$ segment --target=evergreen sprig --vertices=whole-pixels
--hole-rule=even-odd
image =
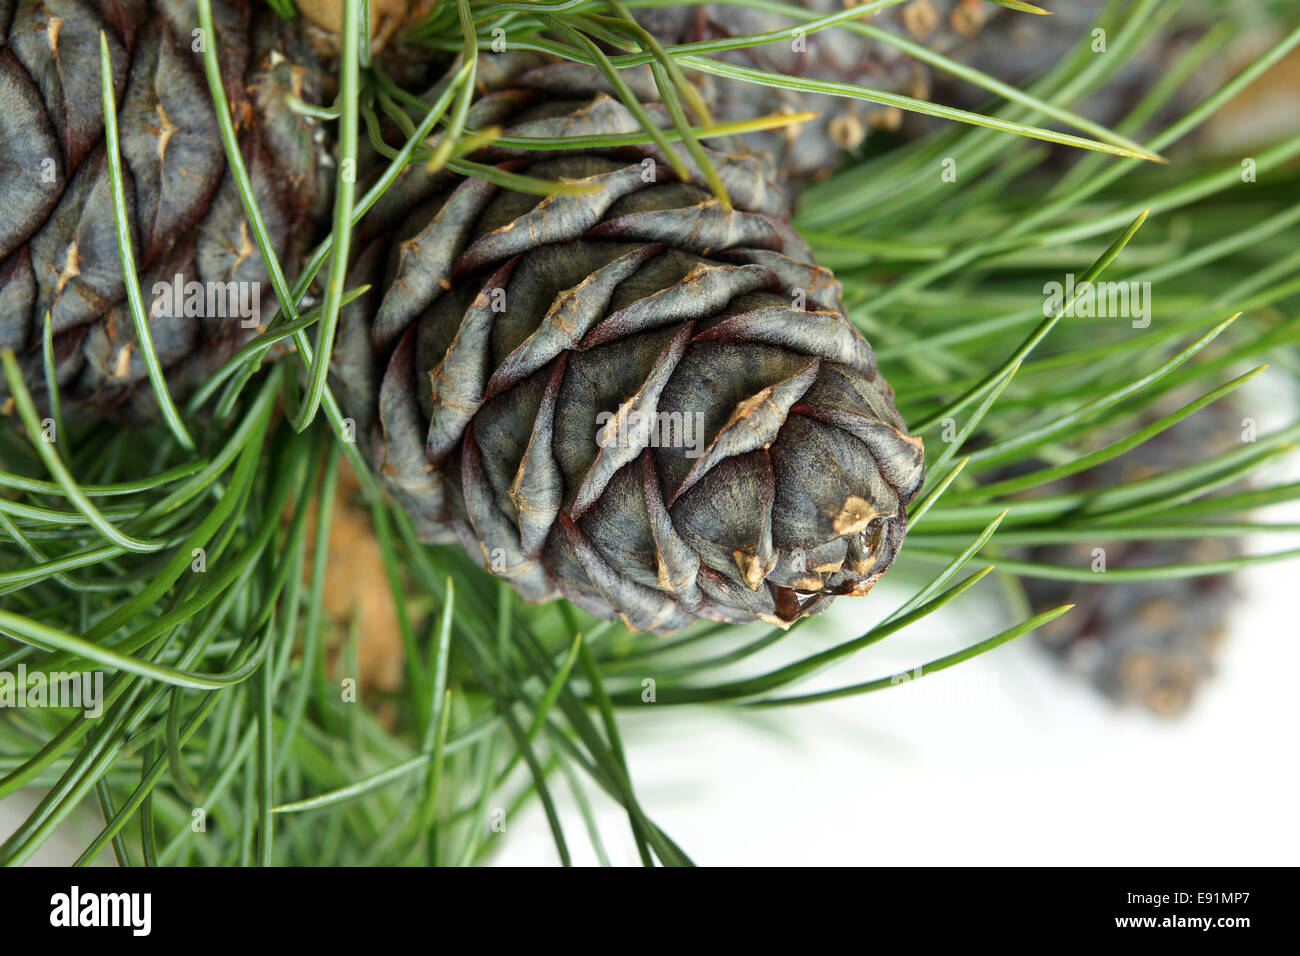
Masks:
[[[872,341],[908,419],[928,438],[930,476],[894,578],[914,584],[908,597],[858,636],[792,659],[789,630],[698,624],[669,639],[632,634],[560,602],[530,608],[456,549],[421,544],[406,514],[386,501],[356,451],[325,379],[340,308],[365,290],[342,287],[352,231],[409,162],[423,162],[541,192],[570,188],[490,170],[466,158],[487,141],[540,150],[660,140],[665,154],[706,164],[697,143],[792,118],[717,126],[701,115],[688,74],[697,69],[800,90],[807,82],[730,67],[710,54],[781,38],[767,34],[665,48],[649,40],[627,13],[663,0],[439,3],[406,39],[461,56],[427,101],[398,90],[355,40],[344,44],[339,101],[313,113],[338,125],[340,156],[355,156],[361,129],[390,165],[364,194],[341,180],[332,231],[291,282],[275,259],[231,125],[213,42],[204,61],[231,168],[280,304],[278,316],[182,409],[146,431],[61,421],[48,322],[43,336],[52,419],[41,422],[11,355],[3,363],[16,411],[0,430],[0,669],[105,674],[103,713],[7,708],[0,716],[0,798],[28,791],[37,806],[0,846],[2,863],[25,862],[62,826],[85,832],[81,865],[112,855],[119,864],[473,864],[494,851],[493,817],[539,800],[563,862],[573,839],[556,806],[555,787],[571,790],[599,859],[610,860],[590,805],[596,789],[627,812],[629,837],[645,864],[691,862],[642,806],[618,729],[619,709],[644,707],[647,674],[658,704],[785,706],[887,689],[897,675],[836,687],[819,676],[887,638],[898,641],[990,576],[1087,577],[1089,572],[1004,557],[1001,549],[1035,543],[1262,534],[1296,530],[1248,518],[1255,508],[1300,497],[1300,484],[1241,487],[1259,467],[1294,453],[1300,422],[1221,454],[1126,485],[1062,492],[1053,483],[1122,455],[1242,386],[1265,360],[1300,369],[1300,254],[1296,254],[1299,134],[1254,154],[1259,182],[1243,186],[1239,159],[1178,150],[1179,141],[1300,42],[1297,28],[1198,108],[1152,136],[1139,135],[1177,85],[1158,85],[1113,132],[1072,111],[1159,32],[1180,23],[1178,0],[1111,4],[1112,56],[1074,55],[1027,90],[1016,90],[858,19],[899,0],[879,0],[828,18],[769,0],[729,1],[786,16],[803,30],[840,29],[891,44],[1000,98],[987,117],[830,83],[819,91],[879,101],[955,121],[912,143],[877,152],[803,195],[797,224],[844,284],[850,314]],[[616,137],[533,141],[467,126],[477,51],[499,26],[514,48],[539,50],[608,72],[650,63],[675,128]],[[343,459],[355,470],[372,517],[405,648],[405,690],[386,701],[345,701],[340,682],[355,672],[356,632],[340,637],[323,612],[330,526]],[[1042,312],[1042,279],[1065,270],[1153,283],[1162,317],[1142,333]],[[1285,550],[1213,563],[1109,571],[1106,582],[1215,573],[1297,554]],[[922,666],[932,672],[993,650],[1069,609],[1022,617],[964,650]],[[1185,75],[1231,40],[1233,23],[1218,23],[1170,74]],[[1175,387],[1196,395],[1149,424],[1148,409]],[[1052,170],[1062,144],[1086,149],[1063,175]],[[326,264],[324,301],[306,309],[303,297]],[[960,185],[935,186],[943,160],[960,170]],[[384,142],[381,116],[402,131],[404,143]],[[118,236],[129,237],[116,176]],[[198,0],[202,28],[213,32],[209,0]],[[152,373],[158,358],[144,335],[139,346]],[[266,362],[286,342],[294,357]]]

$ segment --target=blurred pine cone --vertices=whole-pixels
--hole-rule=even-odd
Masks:
[[[1231,574],[1167,580],[1105,583],[1105,572],[1098,572],[1098,583],[1083,584],[1034,578],[1024,579],[1025,591],[1036,611],[1074,602],[1075,609],[1037,631],[1039,644],[1117,703],[1138,703],[1160,716],[1177,716],[1189,706],[1199,686],[1213,673],[1215,659],[1236,593]],[[1230,400],[1219,400],[1118,458],[1072,477],[1064,490],[1078,492],[1114,487],[1201,461],[1229,447],[1241,435],[1242,414]],[[1240,541],[1226,536],[1199,539],[1118,541],[1103,548],[1107,570],[1228,560],[1243,553]],[[1031,548],[1026,556],[1034,562],[1088,568],[1094,559],[1093,544]],[[1165,401],[1138,425],[1142,428],[1183,404]]]
[[[1124,11],[1105,0],[1073,0],[1053,3],[1048,0],[1042,5],[1051,10],[1052,16],[1028,16],[1007,8],[992,12],[984,29],[961,48],[953,58],[1022,90],[1069,58],[1077,49],[1086,46],[1093,56],[1107,56],[1119,34],[1105,30],[1120,21],[1103,15]],[[1109,127],[1119,124],[1217,21],[1214,2],[1195,0],[1176,24],[1159,30],[1135,49],[1101,87],[1071,108],[1090,119]],[[1223,54],[1201,64],[1157,111],[1147,126],[1157,128],[1183,116],[1219,87],[1228,71]],[[988,108],[988,92],[944,74],[936,78],[935,98],[978,112]],[[1076,161],[1078,152],[1059,148],[1056,153],[1065,161]]]
[[[1236,596],[1233,574],[1156,581],[1084,584],[1029,578],[1022,582],[1036,612],[1072,602],[1076,609],[1037,631],[1037,641],[1063,663],[1117,703],[1136,703],[1161,716],[1174,717],[1188,709],[1202,683],[1213,674],[1215,658]],[[1044,3],[1055,15],[1037,18],[1002,9],[953,57],[1022,89],[1064,60],[1078,46],[1093,42],[1108,0],[1077,0],[1071,3]],[[1219,401],[1115,460],[1072,477],[1064,490],[1077,492],[1104,489],[1198,462],[1228,446],[1240,433],[1242,416],[1231,400]],[[1121,122],[1214,21],[1212,1],[1199,0],[1184,10],[1186,24],[1159,32],[1137,49],[1103,87],[1077,106],[1078,112],[1111,127]],[[1119,541],[1105,547],[1107,568],[1120,569],[1230,560],[1243,552],[1241,541],[1231,537],[1186,540]],[[1155,114],[1152,125],[1164,125],[1187,113],[1218,86],[1230,68],[1220,55],[1194,73]],[[1091,566],[1092,545],[1031,548],[1025,556],[1033,561],[1075,567]],[[987,93],[946,77],[936,82],[936,97],[972,109],[982,109]],[[1165,400],[1136,425],[1143,428],[1181,405]],[[1059,162],[1076,161],[1076,152],[1059,150]]]
[[[744,148],[773,162],[779,183],[826,177],[840,165],[846,151],[860,149],[872,128],[896,130],[904,119],[903,110],[858,99],[803,92],[697,73],[691,75],[715,119],[728,122],[781,113],[818,112],[816,120],[741,137]],[[932,80],[929,67],[890,45],[834,27],[796,38],[713,55],[719,60],[772,73],[854,85],[929,100]],[[636,19],[665,45],[793,29],[802,24],[784,16],[740,6],[708,4],[636,10]],[[871,23],[945,54],[964,46],[980,29],[989,13],[986,0],[911,0],[870,17]],[[853,0],[805,0],[796,4],[823,16],[859,4]]]
[[[203,381],[248,337],[276,302],[226,160],[203,68],[196,6],[191,0],[0,0],[0,260],[0,346],[17,351],[34,392],[44,392],[40,347],[44,315],[51,317],[57,378],[67,409],[75,415],[157,416],[128,305],[117,240],[100,89],[100,33],[106,33],[111,59],[126,204],[137,268],[155,346],[174,395],[182,395]],[[243,155],[276,252],[290,274],[304,250],[329,185],[315,139],[317,122],[289,110],[287,96],[319,103],[320,69],[296,29],[265,9],[255,16],[244,0],[213,0],[219,58]]]
[[[335,386],[363,425],[373,426],[373,463],[427,538],[453,537],[532,602],[561,594],[596,615],[621,618],[633,629],[671,630],[698,616],[727,621],[765,620],[783,625],[820,608],[831,594],[864,594],[893,562],[906,528],[906,508],[924,477],[922,441],[907,435],[870,348],[844,315],[837,284],[788,225],[785,199],[752,158],[712,155],[735,208],[714,198],[697,170],[680,182],[654,146],[557,152],[488,148],[475,158],[518,173],[594,187],[595,192],[540,198],[472,179],[410,167],[372,217],[351,284],[376,283],[345,315],[336,351]],[[528,71],[474,105],[470,126],[498,124],[510,135],[543,136],[629,132],[639,124],[594,71],[557,63]],[[377,415],[371,369],[382,368]]]

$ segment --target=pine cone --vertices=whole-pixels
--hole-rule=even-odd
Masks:
[[[194,51],[198,18],[193,0],[0,0],[0,208],[0,346],[18,351],[34,393],[43,392],[40,349],[43,316],[52,317],[57,381],[71,415],[156,418],[156,409],[126,298],[104,139],[100,76],[100,32],[106,32],[112,62],[125,195],[137,268],[155,346],[175,397],[183,396],[222,364],[272,310],[276,301],[226,161],[199,52]],[[309,240],[327,190],[316,143],[317,123],[288,109],[286,95],[319,102],[320,70],[295,29],[265,9],[255,18],[242,0],[215,0],[213,11],[224,81],[253,188],[279,258],[291,275]]]
[[[959,50],[958,60],[1022,90],[1067,59],[1080,47],[1089,44],[1094,56],[1103,56],[1115,37],[1096,33],[1108,8],[1108,0],[1075,0],[1050,4],[1053,16],[1028,16],[1013,10],[997,10],[981,32]],[[1160,30],[1135,50],[1101,88],[1071,109],[1110,128],[1121,122],[1219,17],[1195,3],[1190,25]],[[1148,126],[1158,128],[1186,114],[1221,85],[1228,71],[1222,55],[1203,63],[1161,108]],[[936,79],[936,97],[974,111],[984,107],[989,97],[985,91],[945,75]],[[1077,152],[1061,148],[1057,152],[1065,161],[1077,161]]]
[[[713,156],[735,209],[718,202],[698,174],[678,182],[654,147],[560,153],[490,149],[475,158],[522,174],[596,187],[593,193],[542,198],[412,166],[378,212],[352,282],[375,281],[390,260],[383,291],[355,301],[340,330],[335,381],[360,420],[374,423],[373,464],[428,539],[453,537],[532,602],[562,595],[596,615],[622,618],[632,629],[670,631],[697,616],[727,621],[765,620],[784,625],[823,606],[831,594],[864,594],[894,561],[906,527],[906,509],[924,478],[922,442],[907,435],[870,348],[844,315],[838,285],[787,225],[785,199],[752,158]],[[561,64],[533,70],[476,103],[470,125],[500,124],[512,136],[615,133],[638,129],[634,116],[608,95],[598,74]],[[382,371],[377,417],[360,382],[377,362]],[[386,221],[420,203],[394,231]]]
[[[857,99],[802,92],[696,73],[691,75],[716,120],[730,122],[771,114],[817,112],[819,117],[806,123],[742,136],[742,143],[752,154],[771,160],[781,183],[827,177],[840,164],[846,151],[861,148],[872,128],[896,130],[904,119],[902,110]],[[927,66],[892,46],[834,27],[785,41],[711,55],[726,62],[783,75],[850,84],[921,99],[930,98],[931,74]],[[636,19],[666,45],[792,29],[801,25],[787,17],[745,7],[709,4],[637,10]],[[979,31],[987,14],[985,0],[912,0],[871,17],[869,22],[945,54],[958,48]],[[824,16],[855,4],[853,0],[806,0],[799,5]]]
[[[1040,644],[1114,701],[1139,703],[1160,716],[1176,716],[1190,705],[1199,686],[1213,673],[1214,661],[1235,596],[1232,575],[1149,581],[1104,582],[1104,572],[1098,572],[1098,584],[1086,584],[1031,578],[1024,580],[1026,594],[1037,611],[1073,602],[1076,609],[1042,628],[1037,635]],[[1220,400],[1120,457],[1072,477],[1066,490],[1076,492],[1112,487],[1198,462],[1227,448],[1240,434],[1241,413],[1231,401]],[[1106,570],[1229,560],[1243,553],[1240,542],[1232,538],[1114,542],[1105,546]],[[1092,544],[1030,548],[1026,556],[1034,562],[1088,568],[1094,559]],[[1166,399],[1139,426],[1145,426],[1184,404]]]

